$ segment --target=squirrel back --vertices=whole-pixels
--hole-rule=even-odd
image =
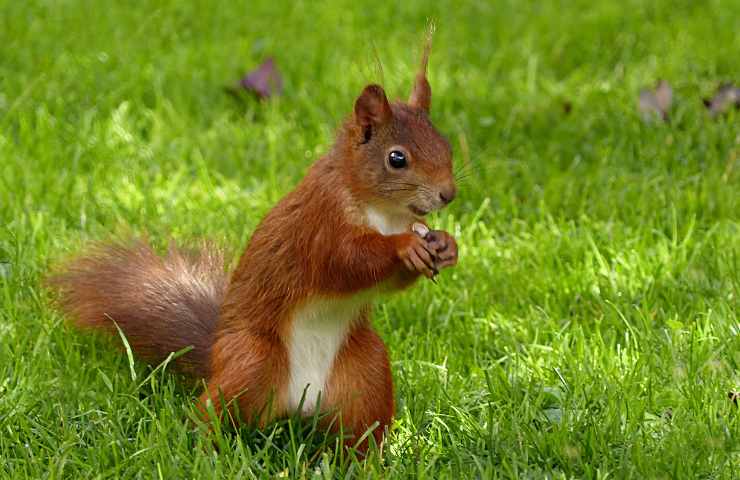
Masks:
[[[192,349],[174,361],[176,371],[198,377],[208,377],[210,351],[227,280],[222,252],[212,245],[204,245],[196,250],[183,250],[172,246],[164,257],[160,256],[146,243],[139,241],[129,245],[121,243],[95,246],[87,255],[77,258],[68,264],[63,272],[49,278],[49,283],[59,294],[58,301],[63,311],[81,328],[97,329],[116,334],[116,325],[121,329],[134,353],[140,358],[154,364],[164,361],[170,354],[192,345]]]

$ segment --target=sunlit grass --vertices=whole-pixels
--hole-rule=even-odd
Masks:
[[[431,3],[414,1],[392,4],[265,2],[110,3],[74,2],[0,2],[0,263],[0,472],[8,477],[51,478],[111,477],[210,478],[297,476],[584,478],[732,478],[740,468],[740,412],[726,394],[740,387],[740,160],[740,114],[710,120],[701,102],[722,81],[740,81],[738,2],[719,2]],[[285,420],[263,431],[219,432],[205,439],[190,422],[197,388],[163,372],[135,363],[133,380],[127,358],[107,341],[70,331],[50,305],[40,282],[52,264],[92,240],[146,233],[156,245],[207,237],[227,247],[236,259],[258,221],[330,145],[334,130],[365,83],[380,80],[375,51],[389,95],[406,97],[427,17],[435,17],[438,27],[431,62],[434,122],[451,140],[459,167],[468,160],[472,173],[460,186],[460,198],[432,222],[459,237],[462,258],[457,268],[443,273],[438,285],[422,281],[414,290],[377,304],[374,321],[391,350],[398,408],[396,423],[382,452],[361,461],[335,448],[334,440],[309,424]],[[285,75],[285,96],[266,103],[231,98],[223,89],[270,54]],[[637,91],[662,77],[673,85],[676,98],[670,124],[641,122],[636,109]]]

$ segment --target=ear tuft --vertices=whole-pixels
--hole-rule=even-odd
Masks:
[[[424,111],[429,114],[431,103],[431,87],[425,75],[417,74],[414,86],[408,102],[410,106]]]
[[[428,113],[431,105],[431,87],[427,79],[427,67],[432,44],[432,38],[435,28],[433,23],[430,23],[428,28],[423,52],[420,67],[415,79],[414,85],[408,101],[409,105],[415,108],[420,109]]]
[[[392,118],[392,111],[383,88],[376,84],[372,84],[365,87],[355,103],[354,110],[356,123],[364,129],[368,127],[378,126],[387,122]]]

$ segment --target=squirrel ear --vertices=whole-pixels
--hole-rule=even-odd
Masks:
[[[429,114],[431,100],[431,88],[429,83],[425,76],[417,73],[417,75],[414,86],[408,102],[410,106],[424,111]]]
[[[434,30],[434,26],[430,25],[427,35],[422,57],[420,68],[416,76],[414,85],[408,101],[409,105],[415,108],[421,109],[428,113],[430,109],[431,101],[431,88],[426,76],[428,61],[432,43],[432,35]]]
[[[355,103],[354,108],[355,118],[358,125],[364,129],[366,128],[383,124],[389,121],[392,117],[392,111],[383,88],[376,84],[372,84],[365,87]]]

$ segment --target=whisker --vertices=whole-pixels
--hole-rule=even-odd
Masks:
[[[471,169],[468,169],[464,171],[459,171],[454,173],[454,176],[457,177],[462,177],[474,174],[475,172],[476,174],[475,170]]]
[[[461,185],[467,184],[471,179],[471,177],[463,177],[465,178],[457,179],[454,181],[458,184]]]
[[[459,175],[472,173],[476,170],[472,167],[465,167],[458,169],[459,170],[452,172],[456,175]]]
[[[471,172],[475,170],[475,166],[471,163],[467,163],[460,167],[455,171],[454,170],[454,174],[458,174]]]
[[[456,181],[460,181],[472,177],[472,172],[461,175],[458,175],[454,177]]]
[[[476,175],[485,173],[486,169],[483,165],[470,162],[466,162],[465,164],[461,166],[458,170],[453,173],[456,182],[461,182],[470,180],[470,178]]]
[[[389,191],[387,192],[395,191],[402,192],[400,191],[408,192],[416,191],[413,189],[401,187],[380,187],[377,189],[384,191]]]
[[[389,180],[384,182],[386,184],[401,185],[417,187],[423,187],[423,185],[415,183],[407,182],[393,180]]]
[[[409,190],[418,190],[418,191],[433,195],[435,192],[433,189],[425,185],[413,183],[396,181],[392,180],[385,182],[384,186],[388,185],[407,188]]]
[[[401,192],[412,192],[416,190],[416,189],[409,188],[405,188],[401,187],[402,188],[386,187],[379,187],[379,191],[386,193]]]
[[[473,175],[476,172],[472,171],[467,171],[465,172],[457,172],[453,173],[453,177],[456,178],[462,178]]]

